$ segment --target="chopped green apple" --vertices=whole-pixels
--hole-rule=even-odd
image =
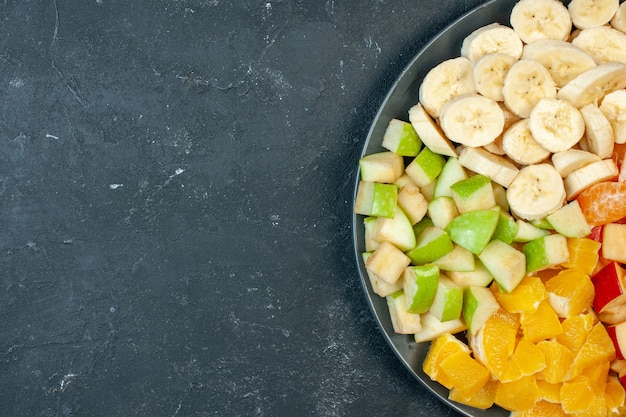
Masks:
[[[428,202],[427,212],[433,223],[437,227],[444,229],[453,219],[459,215],[459,212],[455,203],[452,197],[442,196],[433,199],[429,204]]]
[[[431,341],[435,339],[439,336],[446,333],[455,334],[463,331],[467,329],[465,322],[460,318],[453,320],[443,322],[438,319],[430,312],[421,315],[421,323],[422,329],[414,335],[414,340],[418,343]]]
[[[391,119],[383,137],[382,146],[387,149],[399,155],[412,157],[417,156],[422,147],[422,143],[414,129],[410,123],[397,119]]]
[[[509,292],[513,291],[522,280],[526,274],[526,259],[524,253],[505,243],[499,240],[495,239],[490,242],[478,256],[479,259],[492,276],[502,290]]]
[[[470,251],[460,246],[455,244],[453,250],[432,262],[437,265],[438,265],[441,270],[450,271],[468,272],[475,270],[475,257]]]
[[[485,267],[480,260],[475,260],[475,268],[470,271],[446,271],[447,276],[458,285],[462,287],[475,286],[486,287],[493,281],[493,277],[489,271]]]
[[[544,217],[545,218],[535,219],[529,222],[532,224],[532,225],[541,229],[551,230],[554,228],[553,227],[548,220]]]
[[[455,282],[444,276],[440,275],[437,290],[433,301],[429,311],[440,321],[444,322],[457,319],[461,317],[463,302],[463,288],[454,283]]]
[[[365,252],[372,252],[379,246],[379,242],[375,241],[373,238],[375,225],[378,217],[372,216],[368,216],[363,219],[364,228]]]
[[[407,309],[410,313],[423,314],[429,310],[434,300],[438,287],[440,271],[437,265],[430,264],[421,266],[410,266],[406,268],[403,277],[403,286]]]
[[[467,326],[470,333],[474,335],[485,323],[490,316],[499,310],[500,306],[490,289],[480,286],[470,286],[465,288],[463,301],[462,316]]]
[[[492,186],[496,203],[500,207],[501,211],[508,212],[510,211],[508,200],[506,196],[506,189],[501,185],[492,181]]]
[[[406,172],[416,185],[420,187],[433,183],[441,172],[446,161],[442,155],[432,152],[428,147],[424,147],[420,152],[406,167]]]
[[[524,245],[522,249],[526,259],[526,269],[528,273],[535,272],[553,267],[565,262],[569,259],[569,252],[567,244],[567,240],[565,236],[556,233],[544,236],[526,243]]]
[[[490,210],[477,210],[462,214],[453,219],[444,230],[449,234],[452,241],[457,244],[467,249],[476,255],[480,254],[492,237],[497,225],[499,217],[499,210],[488,209]]]
[[[363,156],[359,162],[361,181],[384,183],[393,183],[399,179],[404,172],[404,160],[402,156],[389,151],[384,151]]]
[[[519,227],[518,223],[507,213],[500,211],[498,222],[492,238],[500,240],[508,244],[512,243],[517,235]]]
[[[517,219],[516,222],[518,226],[518,230],[512,242],[524,243],[522,242],[528,242],[550,234],[550,231],[544,228],[541,228],[522,219]]]
[[[445,196],[452,197],[452,193],[450,187],[457,182],[468,178],[468,175],[465,169],[459,162],[458,158],[454,157],[449,157],[444,165],[440,174],[437,178],[434,190],[434,198]]]
[[[415,236],[419,236],[427,227],[435,226],[430,218],[431,217],[424,217],[424,218],[413,226],[413,228]]]
[[[386,184],[374,182],[360,181],[358,185],[357,192],[355,199],[354,208],[354,213],[368,216],[393,217],[397,203],[398,187],[394,184]]]
[[[452,196],[460,213],[466,213],[472,211],[490,209],[496,205],[493,189],[490,178],[484,175],[477,174],[473,176],[457,182],[450,187]]]
[[[429,184],[421,186],[420,185],[420,189],[426,200],[430,202],[431,201],[435,198],[434,193],[435,186],[437,182],[438,181],[434,181]]]
[[[373,292],[381,297],[385,297],[398,291],[403,288],[401,279],[398,279],[394,284],[390,284],[385,281],[372,272],[368,268],[366,270]],[[370,256],[371,256],[372,252],[362,252],[362,258],[365,264]]]
[[[423,265],[432,262],[437,259],[453,250],[454,247],[449,235],[443,230],[434,226],[428,226],[416,237],[416,246],[406,253],[406,254],[414,265]]]
[[[370,271],[386,282],[392,285],[396,283],[403,273],[405,268],[410,264],[411,260],[399,249],[392,244],[384,240],[379,246],[369,257],[365,264],[367,270]]]
[[[590,234],[592,228],[587,221],[577,200],[572,200],[572,201],[558,209],[554,212],[548,215],[546,219],[555,231],[566,237],[573,238],[581,238]]]
[[[403,173],[394,183],[398,188],[399,189],[400,189],[409,184],[415,185],[409,176],[405,173]]]
[[[407,308],[404,292],[401,290],[385,297],[386,299],[392,324],[394,331],[399,334],[414,334],[421,331],[421,318],[419,314],[410,313]]]
[[[384,241],[387,241],[393,244],[402,251],[407,251],[415,247],[416,243],[415,235],[413,230],[413,226],[400,207],[396,207],[393,218],[381,217],[377,218],[372,235],[372,239],[380,243]]]
[[[425,217],[428,207],[428,202],[420,191],[419,187],[411,183],[410,183],[403,186],[398,193],[397,202],[408,218],[411,224],[416,224]]]

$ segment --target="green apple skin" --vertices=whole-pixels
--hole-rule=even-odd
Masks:
[[[437,179],[434,190],[434,198],[443,196],[452,197],[451,185],[468,178],[468,175],[465,169],[459,162],[458,158],[450,157],[447,160],[440,174]]]
[[[381,297],[385,297],[399,291],[403,289],[403,281],[399,279],[393,284],[388,283],[366,268],[367,273],[373,292]],[[372,252],[362,252],[362,258],[365,264],[370,256],[371,256]]]
[[[428,342],[433,340],[445,333],[449,333],[454,334],[459,333],[467,329],[465,322],[460,318],[453,320],[443,322],[436,318],[430,311],[420,316],[422,329],[413,336],[416,343]]]
[[[464,289],[462,316],[467,325],[469,332],[473,335],[482,327],[490,316],[499,310],[500,306],[491,290],[485,287],[471,286]]]
[[[400,334],[414,334],[421,331],[422,328],[421,323],[421,318],[419,314],[410,313],[407,308],[404,292],[401,290],[390,295],[386,296],[387,303],[394,332]]]
[[[457,206],[460,213],[465,213],[476,210],[485,210],[494,207],[496,204],[494,193],[490,178],[484,175],[477,174],[469,178],[459,181],[451,186],[452,197]]]
[[[567,261],[569,258],[569,251],[567,245],[567,240],[565,236],[555,233],[525,243],[522,249],[526,259],[526,269],[529,273],[538,271],[555,266]]]
[[[417,238],[415,248],[405,253],[410,259],[412,264],[417,265],[423,265],[432,262],[453,250],[454,246],[448,234],[443,230],[434,226],[430,226],[425,228]]]
[[[533,220],[529,223],[536,227],[542,229],[548,230],[552,230],[554,228],[553,227],[548,220],[544,216],[544,218]]]
[[[512,292],[526,275],[526,258],[524,253],[505,243],[499,240],[495,239],[490,242],[478,256],[479,259],[503,291]]]
[[[357,190],[354,206],[354,212],[360,215],[393,218],[397,204],[398,187],[394,184],[387,184],[372,182],[360,181]]]
[[[461,317],[463,302],[463,288],[460,287],[448,278],[442,275],[439,278],[438,286],[435,297],[429,311],[439,320],[443,322],[457,319]]]
[[[547,220],[556,232],[566,237],[573,238],[581,238],[589,235],[592,228],[587,221],[577,200],[573,200],[551,214],[547,216],[546,220]]]
[[[430,308],[435,298],[438,287],[440,272],[438,265],[411,266],[406,268],[403,277],[403,285],[407,309],[410,313],[419,314],[426,313]]]
[[[502,241],[511,245],[517,235],[519,227],[517,222],[510,216],[506,213],[500,212],[497,225],[493,235],[491,239],[497,239]]]
[[[384,241],[390,242],[403,251],[407,251],[415,247],[416,243],[416,238],[413,230],[413,226],[400,207],[396,207],[393,218],[378,217],[374,226],[372,237],[372,239],[380,243]]]
[[[475,256],[468,250],[458,245],[454,245],[454,249],[448,253],[433,261],[434,264],[438,265],[441,270],[453,272],[467,272],[474,271],[476,266]]]
[[[391,119],[383,137],[382,146],[387,149],[401,156],[414,157],[418,155],[423,145],[413,127],[410,123],[397,119]]]
[[[414,182],[420,187],[433,183],[441,172],[446,161],[444,157],[431,151],[428,147],[424,147],[420,152],[408,165],[405,171]]]
[[[361,181],[384,183],[393,183],[399,179],[403,174],[405,169],[404,160],[402,156],[389,151],[385,151],[367,155],[361,158],[359,162]]]
[[[413,228],[415,236],[419,236],[427,227],[431,227],[435,225],[429,217],[424,217],[424,218],[413,226]]]
[[[453,219],[459,215],[459,212],[455,203],[452,197],[442,196],[434,199],[428,204],[427,212],[433,223],[437,227],[444,229]]]
[[[467,249],[476,255],[480,254],[492,237],[497,225],[499,217],[499,210],[493,210],[477,210],[462,214],[452,220],[444,230],[449,234],[452,241],[457,244]]]
[[[518,230],[516,235],[512,241],[518,243],[523,243],[531,241],[542,237],[547,235],[551,233],[547,228],[539,227],[532,223],[530,223],[521,219],[517,219],[516,222],[518,226]]]

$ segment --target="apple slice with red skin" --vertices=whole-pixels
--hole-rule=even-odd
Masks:
[[[618,324],[606,326],[607,332],[612,340],[615,347],[616,353],[616,358],[619,360],[623,360],[625,359],[624,355],[626,355],[626,321]],[[620,370],[625,373],[626,369]]]
[[[613,261],[609,263],[597,272],[592,278],[595,290],[595,295],[593,303],[593,308],[598,314],[600,320],[607,324],[617,324],[626,321],[626,288],[624,284],[624,276],[626,272],[618,263]]]

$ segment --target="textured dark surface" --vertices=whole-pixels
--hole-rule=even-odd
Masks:
[[[357,161],[370,124],[388,89],[416,52],[441,29],[482,1],[432,0],[342,1],[106,0],[4,0],[0,7],[0,416],[449,416],[456,415],[411,377],[388,348],[365,301],[354,260],[351,225],[351,202]]]

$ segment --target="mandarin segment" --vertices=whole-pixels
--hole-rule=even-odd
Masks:
[[[495,403],[505,409],[511,411],[523,411],[531,409],[540,398],[541,394],[536,382],[535,376],[525,376],[515,381],[507,382],[502,382],[497,386]]]
[[[591,309],[595,293],[594,286],[589,275],[580,270],[574,269],[565,269],[546,282],[545,287],[549,295],[550,303],[559,316],[566,318],[580,314]]]
[[[500,305],[506,310],[511,313],[518,313],[535,311],[541,301],[547,299],[548,294],[541,279],[535,276],[526,276],[511,293],[495,291],[495,296]]]
[[[540,391],[541,399],[548,402],[558,404],[560,405],[560,390],[562,383],[550,383],[546,381],[541,379],[537,379],[537,384]]]
[[[449,389],[453,386],[453,384],[449,377],[442,371],[440,365],[443,360],[450,355],[461,351],[469,353],[470,349],[461,341],[453,335],[449,333],[445,333],[435,339],[431,344],[428,352],[423,364],[423,370],[431,379],[439,383]]]
[[[579,194],[577,199],[585,217],[590,225],[600,225],[615,222],[620,220],[626,216],[626,204],[623,203],[626,201],[626,183],[622,182],[610,182],[602,182],[591,186]]]
[[[614,345],[604,325],[599,322],[592,329],[589,333],[585,342],[578,352],[574,360],[574,367],[580,370],[593,366],[600,365],[604,362],[609,362],[614,359],[616,354]]]
[[[619,380],[616,376],[610,375],[605,386],[605,390],[604,395],[605,395],[606,405],[608,410],[615,410],[619,408],[617,407],[623,406],[626,399],[626,392],[624,388]]]
[[[476,394],[470,397],[465,397],[457,388],[453,388],[450,390],[448,398],[453,401],[468,405],[476,408],[486,410],[494,405],[496,392],[498,384],[498,381],[492,380],[490,379]]]
[[[565,346],[575,354],[581,348],[585,341],[589,332],[598,321],[597,316],[592,312],[567,318],[562,323],[563,333],[557,336],[556,340]]]
[[[520,323],[524,338],[529,341],[535,343],[539,341],[556,337],[563,332],[559,318],[549,302],[544,299],[539,305],[535,311],[522,313],[520,317]]]
[[[563,410],[560,404],[551,403],[546,401],[538,401],[531,409],[524,411],[512,412],[509,417],[567,417],[568,415]]]
[[[526,340],[522,339],[519,342],[507,365],[502,381],[505,382],[513,381],[525,376],[529,376],[541,371],[547,367],[547,363],[543,351],[534,344]]]
[[[571,380],[563,383],[560,390],[560,397],[563,410],[567,413],[576,413],[583,412],[590,408],[594,399],[592,384],[588,377],[581,375]]]
[[[546,363],[550,365],[541,371],[542,378],[547,382],[553,384],[558,384],[568,379],[574,360],[574,355],[568,348],[554,340],[547,340],[537,343],[537,347],[543,352]]]
[[[577,269],[589,275],[593,274],[599,259],[599,252],[601,245],[600,243],[592,239],[586,237],[584,238],[567,238],[567,244],[570,257],[568,261],[562,264],[563,268]]]
[[[440,362],[440,367],[452,383],[453,387],[456,388],[463,397],[470,398],[478,393],[483,386],[490,380],[490,375],[489,371],[466,352],[459,351],[448,356]]]

